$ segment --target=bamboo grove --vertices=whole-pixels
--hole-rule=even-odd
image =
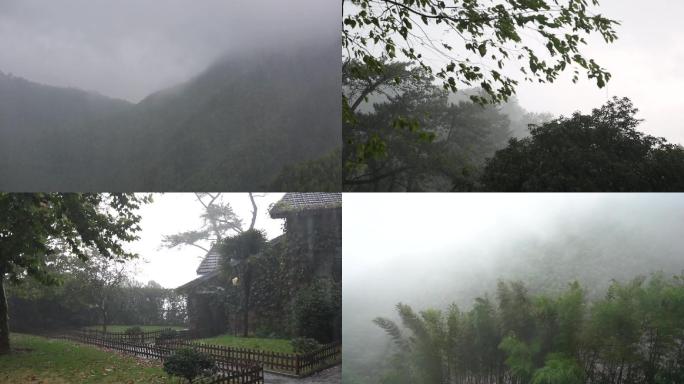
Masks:
[[[566,290],[555,296],[530,293],[521,282],[499,282],[494,298],[487,295],[476,299],[470,311],[463,311],[453,305],[445,311],[430,309],[417,313],[408,305],[399,303],[396,308],[402,325],[385,318],[377,318],[373,321],[390,336],[396,347],[383,375],[381,383],[534,384],[578,384],[582,383],[611,384],[668,384],[684,382],[684,275],[668,278],[660,273],[647,278],[641,277],[625,283],[613,282],[603,297],[593,300],[588,299],[587,291],[577,283],[570,284]]]

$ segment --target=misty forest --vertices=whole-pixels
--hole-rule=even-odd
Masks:
[[[684,382],[684,264],[681,235],[683,201],[681,196],[599,195],[530,197],[493,198],[481,195],[467,198],[435,197],[394,198],[387,202],[346,199],[345,228],[363,227],[345,232],[344,361],[344,383],[444,383],[520,384],[645,383],[672,384]],[[412,223],[433,223],[410,234],[398,222],[374,234],[379,244],[368,247],[367,225],[360,223],[371,214],[399,221],[399,214]],[[421,206],[420,211],[411,208],[396,212],[398,206]]]
[[[182,2],[160,10],[158,4],[99,5],[73,0],[63,5],[51,5],[45,10],[39,3],[10,1],[3,5],[0,28],[8,33],[17,28],[16,42],[29,41],[16,49],[11,39],[0,39],[5,58],[0,61],[0,189],[8,191],[180,191],[215,190],[340,191],[340,144],[339,45],[335,25],[322,25],[330,13],[311,1],[296,1],[288,11],[274,4],[209,2],[186,9]],[[294,27],[292,19],[275,26],[265,24],[276,14],[288,17],[289,13],[311,11],[311,20]],[[164,80],[163,74],[173,73],[173,80]],[[245,20],[241,25],[231,20],[238,18]]]
[[[623,31],[635,26],[605,15],[598,1],[575,0],[565,1],[430,1],[349,0],[343,3],[343,189],[349,191],[678,191],[684,190],[684,149],[679,143],[645,132],[638,105],[627,97],[605,96],[584,113],[572,102],[588,89],[606,89],[615,73],[619,78],[623,67],[604,68],[594,57],[599,47],[610,53]],[[582,90],[564,100],[565,114],[526,110],[516,95],[551,84],[571,90],[575,82]],[[639,5],[631,2],[623,7],[635,12]],[[626,78],[629,83],[639,83],[637,78]]]

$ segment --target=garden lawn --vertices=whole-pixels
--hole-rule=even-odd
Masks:
[[[246,338],[229,335],[221,335],[215,337],[197,340],[200,342],[207,344],[228,346],[232,347],[241,348],[255,349],[272,352],[289,353],[293,353],[293,350],[289,340],[283,339],[274,339],[250,337]]]
[[[160,361],[153,361],[141,360],[111,352],[106,352],[93,347],[73,343],[68,341],[49,339],[42,337],[13,333],[10,336],[12,353],[8,355],[0,355],[0,383],[41,383],[45,384],[80,383],[122,383],[126,384],[149,383],[178,383],[162,371]]]
[[[126,329],[133,327],[140,327],[144,332],[148,332],[171,328],[175,330],[182,330],[187,328],[180,326],[176,326],[154,325],[107,325],[107,332],[111,332],[115,333],[120,332],[125,332]],[[101,325],[86,326],[85,329],[103,330]]]

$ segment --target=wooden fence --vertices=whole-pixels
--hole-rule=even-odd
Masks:
[[[319,349],[299,356],[297,360],[297,375],[309,375],[324,369],[341,363],[342,359],[342,346],[341,342],[337,342],[326,345]]]
[[[94,329],[83,329],[78,331],[79,333],[83,333],[93,337],[104,339],[121,341],[135,343],[159,343],[171,335],[171,337],[167,340],[173,340],[177,339],[184,340],[189,340],[191,336],[190,331],[186,330],[160,329],[160,330],[137,333],[115,332],[104,332]]]
[[[139,340],[135,341],[124,340],[121,335],[117,334],[106,335],[101,332],[83,331],[73,332],[62,335],[59,338],[102,347],[141,357],[158,359],[163,360],[172,355],[175,350],[174,345],[166,343],[161,344],[140,342]],[[211,379],[208,383],[215,384],[263,384],[263,368],[257,364],[251,363],[244,361],[236,361],[226,358],[222,358],[212,355],[212,359],[215,363],[220,373],[216,377]]]
[[[305,377],[337,364],[341,363],[341,351],[342,347],[340,342],[328,344],[312,352],[303,354],[285,353],[272,352],[252,349],[231,347],[219,345],[212,345],[190,341],[193,336],[188,330],[176,331],[175,336],[171,338],[161,338],[162,334],[167,330],[144,332],[139,334],[113,333],[105,333],[98,330],[83,330],[82,333],[92,338],[126,343],[141,344],[152,344],[165,347],[171,350],[186,347],[191,347],[211,356],[218,361],[227,361],[240,362],[246,364],[259,364],[265,371],[299,377]]]
[[[304,354],[281,353],[216,345],[211,345],[177,339],[166,343],[173,349],[191,347],[216,358],[249,363],[256,363],[262,366],[264,370],[275,373],[304,377],[341,363],[341,343],[332,343],[312,352]]]

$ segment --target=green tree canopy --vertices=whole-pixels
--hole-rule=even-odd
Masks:
[[[499,151],[487,164],[482,179],[484,189],[492,191],[676,191],[684,189],[684,148],[668,143],[665,139],[647,135],[636,130],[641,121],[635,117],[638,111],[628,98],[615,98],[586,116],[578,112],[568,118],[562,117],[532,129],[530,137],[510,140],[508,147]]]
[[[132,194],[76,194],[54,193],[19,194],[0,193],[0,353],[9,353],[9,330],[7,304],[4,288],[5,277],[14,282],[30,277],[47,284],[57,283],[47,266],[48,255],[68,257],[77,257],[85,261],[89,259],[88,249],[95,249],[103,257],[114,260],[118,259],[123,260],[137,256],[125,250],[123,244],[137,239],[140,217],[136,211],[141,205],[151,200],[150,196],[139,196]]]

